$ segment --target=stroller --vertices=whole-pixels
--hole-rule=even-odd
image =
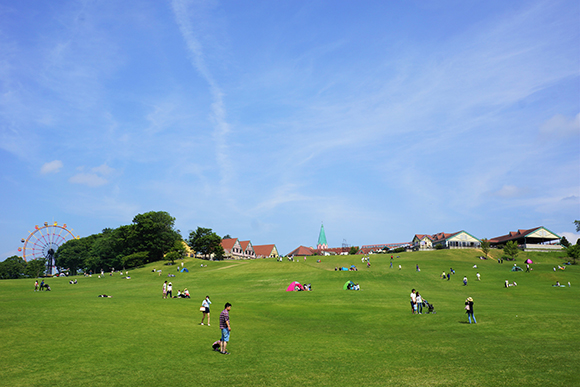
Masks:
[[[434,305],[430,303],[426,300],[423,300],[424,307],[428,309],[427,311],[427,315],[429,313],[436,314],[436,312],[434,308]]]

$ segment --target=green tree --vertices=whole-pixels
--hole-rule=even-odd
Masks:
[[[579,232],[580,230],[580,220],[575,220],[574,223],[576,227],[576,232]]]
[[[580,257],[580,239],[578,239],[575,245],[570,245],[565,248],[567,256],[573,260],[573,264],[576,265],[577,261]]]
[[[504,249],[505,254],[509,256],[511,260],[515,260],[519,252],[519,248],[516,242],[517,241],[508,241],[505,246]]]
[[[70,269],[71,273],[76,274],[79,268],[84,269],[86,268],[86,262],[90,255],[92,245],[97,237],[96,235],[90,235],[92,236],[76,239],[72,239],[66,242],[58,248],[55,254],[55,258],[56,266],[62,267]]]
[[[126,268],[132,268],[136,267],[141,266],[148,262],[149,258],[149,253],[145,251],[146,252],[139,252],[128,255],[122,258],[121,261],[122,266]]]
[[[26,267],[26,261],[21,257],[15,255],[5,259],[3,262],[0,262],[0,279],[15,279],[23,277]]]
[[[571,245],[569,241],[567,240],[565,236],[563,236],[560,240],[560,244],[566,248],[570,246]]]
[[[102,233],[98,235],[91,249],[91,258],[87,260],[87,268],[97,272],[102,269],[107,271],[113,268],[120,268],[124,266],[123,258],[134,253],[138,252],[135,247],[136,231],[135,225],[124,225],[114,229],[104,229]]]
[[[180,240],[182,238],[174,228],[175,218],[171,217],[169,213],[161,211],[155,212],[151,211],[144,214],[139,214],[134,217],[133,222],[135,226],[135,234],[134,245],[135,251],[148,251],[150,260],[155,261],[163,260],[164,255],[172,249],[176,240]]]
[[[24,273],[33,278],[37,278],[38,277],[45,272],[46,268],[46,259],[44,258],[38,258],[27,262],[26,268]]]
[[[185,255],[186,253],[186,249],[182,240],[179,240],[175,241],[174,246],[165,256],[165,260],[171,261],[171,264],[175,264],[175,260],[182,259]]]
[[[224,251],[221,245],[221,238],[209,228],[198,227],[196,231],[191,231],[187,243],[196,253],[200,253],[206,257],[214,253],[216,260],[221,260],[223,257]]]
[[[484,237],[481,241],[481,249],[487,258],[490,250],[490,242],[485,238]]]
[[[349,253],[350,255],[354,255],[359,251],[359,247],[357,246],[351,246]]]

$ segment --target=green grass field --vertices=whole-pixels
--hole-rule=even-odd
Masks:
[[[577,365],[579,361],[580,266],[570,266],[554,273],[553,267],[564,262],[563,253],[520,253],[516,263],[521,266],[528,256],[535,262],[531,273],[509,271],[513,263],[476,259],[482,253],[470,249],[395,254],[393,269],[389,268],[390,255],[371,256],[372,267],[367,269],[358,256],[323,257],[319,264],[313,256],[297,262],[266,260],[210,262],[191,259],[184,261],[190,272],[171,278],[175,292],[187,286],[193,299],[162,299],[161,288],[168,272],[176,273],[170,266],[163,266],[163,276],[151,272],[161,263],[130,271],[131,280],[122,279],[118,273],[113,277],[77,277],[78,285],[68,285],[69,278],[48,279],[52,292],[33,292],[33,280],[0,280],[0,386],[348,386],[580,386]],[[231,315],[232,333],[227,357],[211,350],[211,344],[220,337],[218,316],[225,302],[233,303]],[[437,314],[411,315],[408,295],[414,287],[436,308]],[[199,325],[201,300],[208,294],[212,299],[211,327]],[[468,324],[463,304],[468,295],[474,298],[477,324]],[[313,292],[285,292],[286,287],[293,281],[312,284]],[[360,283],[362,291],[342,291],[346,279]],[[358,265],[359,272],[334,272],[334,266]],[[452,267],[457,271],[450,281],[439,280],[440,273]],[[518,282],[518,287],[504,288],[505,279]],[[557,280],[572,287],[551,287]],[[114,296],[110,300],[96,297],[104,293]],[[469,278],[468,287],[461,284],[464,274]],[[481,281],[477,282],[475,272],[480,271]],[[415,264],[420,264],[421,272],[415,272]]]

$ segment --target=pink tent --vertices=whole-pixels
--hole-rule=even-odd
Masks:
[[[303,286],[298,282],[297,281],[293,281],[286,290],[287,291],[294,291],[296,286],[298,286],[300,290],[304,290]]]

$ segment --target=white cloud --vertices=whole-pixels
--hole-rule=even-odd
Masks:
[[[62,161],[58,160],[53,160],[55,161],[48,162],[43,165],[40,170],[41,174],[43,174],[58,173],[63,166],[63,165]]]
[[[500,189],[492,193],[493,195],[508,198],[518,197],[522,196],[528,192],[528,189],[520,187],[516,187],[515,185],[505,185]]]
[[[90,187],[96,187],[101,186],[108,183],[106,179],[96,174],[92,173],[79,173],[79,174],[72,176],[69,180],[70,183],[77,184],[86,185]]]
[[[555,115],[540,126],[540,134],[546,136],[550,136],[567,137],[579,134],[580,132],[580,113],[571,119],[560,114]]]
[[[106,163],[102,165],[94,168],[92,168],[92,171],[103,176],[107,176],[114,172],[115,171],[114,169],[110,167],[109,167]]]

